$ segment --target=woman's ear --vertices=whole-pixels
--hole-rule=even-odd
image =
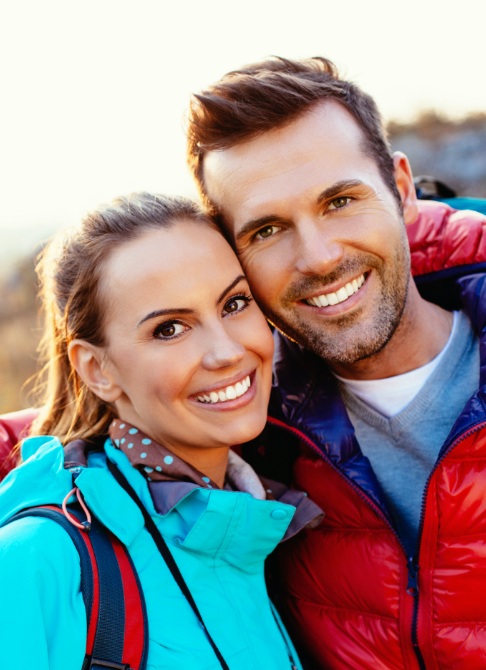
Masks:
[[[118,399],[122,392],[121,388],[117,385],[106,364],[105,353],[103,349],[80,339],[76,339],[69,343],[68,352],[69,359],[71,364],[81,379],[91,391],[105,402],[113,402]]]
[[[416,192],[411,169],[407,157],[402,152],[394,152],[393,156],[395,180],[402,202],[404,221],[406,225],[414,223],[418,216],[418,212]]]

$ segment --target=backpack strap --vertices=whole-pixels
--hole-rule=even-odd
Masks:
[[[441,200],[445,198],[455,198],[457,195],[455,191],[448,185],[432,176],[424,175],[419,175],[414,178],[414,184],[418,200],[419,199],[424,199]]]
[[[126,478],[116,466],[113,462],[108,459],[107,462],[108,468],[118,483],[130,496],[142,513],[145,523],[145,527],[152,537],[156,546],[167,565],[174,579],[191,607],[207,637],[210,644],[223,670],[230,670],[229,667],[212,637],[204,622],[201,614],[186,582],[165,540],[148,512],[140,500],[137,494]]]
[[[79,554],[81,567],[81,588],[87,614],[88,629],[85,658],[81,670],[144,670],[146,666],[146,652],[148,632],[145,604],[138,576],[125,546],[97,520],[93,517],[90,531],[86,532],[75,527],[66,517],[60,507],[52,505],[24,509],[9,519],[7,523],[22,518],[35,516],[51,519],[60,525],[70,536]],[[83,517],[81,513],[70,507],[70,512],[81,521]]]

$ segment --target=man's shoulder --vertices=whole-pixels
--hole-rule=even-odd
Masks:
[[[316,354],[309,351],[279,332],[274,333],[275,349],[273,367],[272,407],[285,405],[291,411],[291,407],[302,408],[308,398],[318,391],[327,393],[331,388],[334,393],[335,381],[325,361]]]
[[[486,215],[478,211],[466,210],[458,210],[445,203],[436,201],[418,201],[419,214],[415,222],[406,226],[410,245],[412,261],[412,270],[415,277],[433,272],[442,271],[460,266],[486,264]]]
[[[275,346],[273,362],[274,368],[274,378],[277,385],[293,386],[297,387],[308,385],[312,379],[320,379],[325,383],[331,376],[327,365],[322,358],[306,349],[294,341],[278,331],[274,331],[274,342]]]
[[[464,304],[465,282],[475,282],[486,273],[486,216],[480,212],[469,210],[456,210],[446,203],[435,201],[419,201],[419,215],[414,223],[407,225],[407,233],[410,241],[412,273],[420,293],[424,299],[437,304],[449,310],[458,310]]]

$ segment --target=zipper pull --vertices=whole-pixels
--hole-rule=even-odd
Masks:
[[[410,556],[407,562],[408,574],[408,578],[406,591],[409,595],[413,596],[417,595],[419,590],[418,583],[418,571],[419,567],[416,561],[414,556]]]

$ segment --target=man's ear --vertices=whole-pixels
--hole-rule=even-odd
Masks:
[[[401,198],[403,210],[404,221],[406,225],[414,222],[418,216],[418,212],[416,192],[411,169],[407,157],[402,152],[394,152],[393,156],[395,180]]]
[[[122,390],[116,383],[106,364],[105,354],[103,349],[80,339],[75,339],[69,344],[68,351],[69,361],[81,379],[91,391],[105,402],[114,402],[121,394]]]

